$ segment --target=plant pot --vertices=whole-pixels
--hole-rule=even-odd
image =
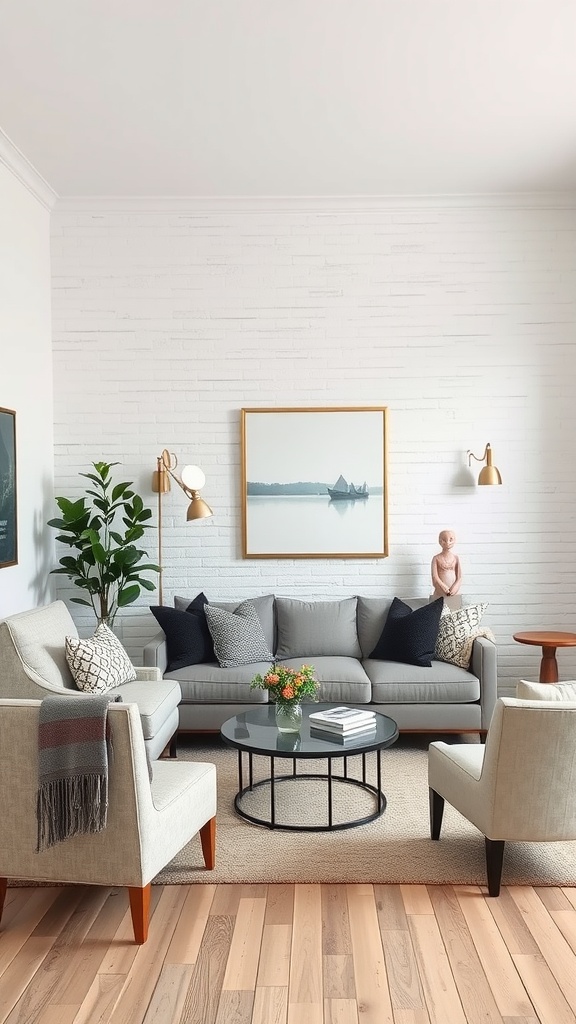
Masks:
[[[299,703],[287,704],[282,704],[276,703],[275,710],[276,724],[280,733],[299,733],[302,721],[302,708]]]

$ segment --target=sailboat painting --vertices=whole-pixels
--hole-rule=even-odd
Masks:
[[[385,407],[352,407],[348,408],[315,408],[243,409],[241,413],[242,471],[242,538],[244,558],[380,558],[388,555],[387,526],[387,412]]]

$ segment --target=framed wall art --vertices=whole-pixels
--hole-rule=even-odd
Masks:
[[[245,558],[379,558],[387,556],[387,409],[383,407],[347,407],[343,408],[315,408],[241,409],[243,515],[243,554]]]
[[[0,568],[17,564],[17,499],[15,411],[0,407]]]

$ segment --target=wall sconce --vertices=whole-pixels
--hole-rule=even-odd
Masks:
[[[487,443],[483,454],[480,458],[476,456],[468,449],[468,465],[471,466],[471,459],[481,462],[487,461],[485,465],[480,472],[478,480],[478,485],[491,485],[502,484],[502,480],[500,472],[492,463],[492,451],[490,443]]]
[[[159,580],[159,602],[163,605],[162,558],[162,495],[170,491],[171,487],[170,480],[173,479],[190,500],[187,512],[187,521],[192,521],[213,516],[212,510],[202,498],[199,493],[205,482],[205,474],[198,466],[188,465],[182,468],[181,478],[174,472],[178,464],[176,456],[165,448],[157,459],[157,467],[153,474],[152,483],[152,491],[158,494],[158,563],[160,567]]]

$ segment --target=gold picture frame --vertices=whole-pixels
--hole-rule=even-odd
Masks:
[[[242,541],[244,558],[382,558],[388,556],[388,508],[387,475],[388,411],[384,406],[353,407],[319,408],[245,408],[241,410],[242,488]]]

